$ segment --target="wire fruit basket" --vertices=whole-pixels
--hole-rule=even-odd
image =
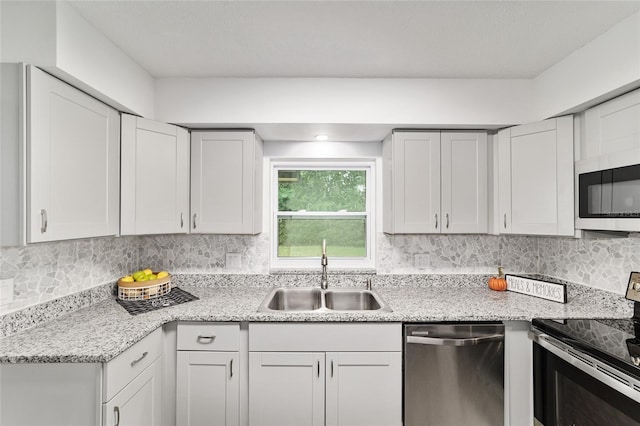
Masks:
[[[171,274],[165,277],[153,280],[138,282],[123,282],[122,279],[118,280],[118,298],[121,300],[145,300],[158,298],[168,294],[171,290]]]

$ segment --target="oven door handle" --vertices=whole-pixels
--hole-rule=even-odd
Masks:
[[[503,334],[494,334],[494,335],[465,338],[445,338],[433,337],[411,336],[407,336],[407,343],[444,346],[469,346],[505,340]]]

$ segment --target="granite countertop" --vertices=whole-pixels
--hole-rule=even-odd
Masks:
[[[270,289],[265,286],[201,286],[180,284],[181,288],[199,297],[199,300],[143,314],[132,316],[112,298],[95,304],[10,336],[0,339],[0,363],[59,362],[107,362],[162,325],[172,321],[212,321],[227,322],[244,321],[265,322],[319,321],[326,322],[426,322],[443,321],[528,320],[535,318],[628,318],[632,316],[632,307],[620,296],[580,286],[569,287],[568,304],[561,304],[511,292],[493,292],[483,285],[434,285],[421,286],[405,282],[400,286],[387,285],[374,288],[391,307],[393,312],[258,313],[257,309]]]

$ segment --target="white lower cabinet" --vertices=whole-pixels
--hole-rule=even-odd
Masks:
[[[107,403],[103,404],[103,425],[131,426],[154,425],[160,425],[161,421],[162,363],[160,359],[157,359]]]
[[[250,413],[249,418],[252,425],[294,426],[313,425],[325,425],[325,377],[325,353],[285,352],[251,352],[249,356],[250,381],[249,388]]]
[[[158,426],[162,425],[163,329],[159,328],[115,358],[105,363],[76,363],[0,364],[0,426],[24,425],[41,426],[67,425],[138,426]]]
[[[178,336],[176,402],[176,424],[182,426],[222,426],[240,425],[240,385],[241,373],[239,347],[239,324],[194,323],[178,323]]]
[[[249,325],[249,425],[350,425],[400,425],[402,414],[402,331],[399,323],[333,324],[320,323],[306,324],[286,324],[262,323]]]
[[[326,354],[326,424],[343,426],[358,425],[388,425],[399,424],[398,414],[402,411],[401,405],[402,383],[398,377],[402,369],[402,352],[331,352]]]

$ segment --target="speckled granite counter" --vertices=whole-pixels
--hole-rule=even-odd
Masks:
[[[165,323],[178,320],[191,321],[307,321],[362,322],[366,321],[401,322],[504,320],[529,320],[535,317],[548,318],[629,318],[632,314],[632,305],[619,296],[581,286],[569,285],[568,304],[561,304],[515,293],[490,291],[483,283],[487,281],[478,276],[456,276],[445,284],[424,279],[405,278],[400,281],[378,276],[376,280],[376,290],[393,309],[390,313],[367,312],[277,313],[258,313],[257,309],[270,288],[266,279],[249,285],[239,276],[235,282],[224,285],[207,286],[201,279],[180,279],[180,287],[200,298],[199,300],[131,317],[114,299],[108,299],[7,337],[0,339],[0,363],[42,362],[107,362]],[[306,280],[290,283],[298,286]],[[347,279],[339,284],[349,284]]]

